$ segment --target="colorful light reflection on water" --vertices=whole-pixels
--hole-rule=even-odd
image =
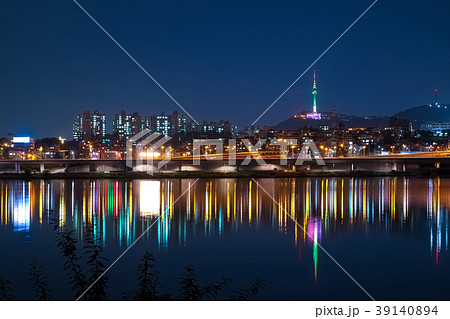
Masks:
[[[321,251],[319,246],[324,238],[332,238],[340,233],[362,231],[368,234],[382,231],[388,233],[414,233],[415,229],[425,226],[429,240],[429,250],[421,253],[433,255],[435,265],[441,262],[440,255],[448,251],[448,211],[450,207],[450,180],[437,178],[429,179],[389,178],[313,178],[309,179],[262,179],[257,182],[245,179],[226,179],[200,180],[177,202],[179,195],[193,184],[194,180],[141,180],[127,181],[105,180],[66,180],[26,181],[0,180],[1,232],[29,233],[35,227],[49,223],[52,217],[57,217],[61,225],[75,230],[79,240],[83,240],[83,234],[88,226],[94,226],[95,232],[104,247],[116,242],[122,247],[127,247],[154,222],[155,224],[146,235],[145,240],[155,241],[160,250],[168,250],[172,247],[186,247],[195,237],[216,238],[252,229],[263,232],[268,228],[290,238],[300,259],[306,249],[312,249],[312,267],[316,284],[320,273]],[[278,203],[273,202],[260,188],[268,191]],[[298,224],[291,221],[292,216]]]

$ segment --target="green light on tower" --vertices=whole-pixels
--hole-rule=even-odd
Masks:
[[[313,113],[317,113],[317,94],[316,77],[316,73],[314,69],[313,74],[313,92],[312,90],[313,98]]]

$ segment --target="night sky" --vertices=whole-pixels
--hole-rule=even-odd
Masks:
[[[373,0],[245,1],[143,1],[79,0],[80,4],[199,121],[229,119],[242,128],[252,123],[306,68],[316,58],[371,4]],[[1,0],[0,5],[0,137],[8,133],[29,134],[36,138],[61,135],[70,139],[73,118],[84,109],[97,110],[107,114],[110,132],[113,115],[122,110],[150,114],[180,110],[85,14],[72,0],[25,1],[17,0]],[[435,86],[440,90],[439,101],[450,104],[450,0],[380,0],[317,64],[319,111],[330,110],[334,104],[340,113],[363,115],[388,115],[407,108],[432,102]],[[301,105],[303,109],[311,110],[312,72],[308,72],[257,124],[275,124],[297,112],[297,90],[301,91]]]

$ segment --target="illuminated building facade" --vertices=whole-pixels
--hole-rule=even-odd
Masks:
[[[121,139],[128,139],[134,135],[149,127],[149,122],[147,117],[143,116],[138,113],[128,114],[123,110],[120,114],[116,114],[113,121],[113,134],[118,136],[120,140]]]
[[[175,111],[171,114],[167,115],[163,112],[158,115],[152,115],[150,121],[151,123],[150,128],[152,132],[157,132],[161,133],[166,136],[170,135],[185,134],[188,130],[188,125],[187,118],[183,115]]]
[[[202,134],[210,135],[215,135],[225,137],[229,137],[233,136],[237,134],[237,127],[230,122],[222,120],[218,122],[209,122],[205,121],[198,124],[199,125],[193,124],[192,128],[194,132]]]
[[[9,147],[8,158],[11,159],[30,159],[31,153],[34,151],[35,147],[35,143],[33,139],[29,137],[13,137],[10,143],[9,142]]]
[[[161,112],[161,114],[151,116],[151,123],[152,123],[151,127],[151,131],[156,132],[162,133],[163,135],[168,136],[172,130],[172,122],[170,116],[165,114],[164,112]]]
[[[104,138],[106,134],[106,116],[96,111],[92,113],[90,111],[86,111],[81,114],[78,114],[73,124],[73,134],[74,140],[79,141],[84,141],[89,140],[93,138]]]
[[[435,135],[441,136],[443,135],[445,131],[450,131],[450,122],[427,122],[423,124],[422,123],[419,130],[430,131]]]
[[[173,134],[185,134],[187,131],[188,125],[186,116],[180,114],[176,111],[170,116],[171,120],[172,130]]]

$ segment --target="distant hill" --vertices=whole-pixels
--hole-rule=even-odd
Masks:
[[[439,106],[432,104],[434,105],[424,105],[410,108],[392,115],[400,119],[410,119],[414,129],[418,129],[420,125],[428,121],[435,122],[450,122],[450,104],[440,104]],[[355,116],[339,114],[336,120],[336,124],[343,123],[347,127],[377,127],[381,125],[388,125],[389,121],[389,116]],[[296,117],[292,117],[273,126],[274,129],[283,130],[295,130],[306,127],[318,127],[321,125],[331,125],[330,113],[324,113],[326,119],[319,120],[305,119]]]
[[[350,116],[339,114],[337,119],[335,121],[336,125],[343,123],[345,127],[375,127],[388,124],[388,116],[369,116],[365,117],[355,116]],[[322,125],[331,125],[333,121],[329,118],[319,120],[296,118],[297,117],[292,117],[272,127],[275,129],[280,130],[295,130],[306,127],[314,127],[316,128]]]
[[[397,113],[393,115],[401,119],[410,119],[412,122],[414,128],[417,129],[425,122],[429,121],[434,122],[450,122],[450,104],[440,104],[440,107],[433,105],[424,105],[411,108]]]
[[[303,119],[292,117],[282,122],[281,122],[274,126],[271,127],[278,130],[295,130],[300,129],[306,127],[317,127],[321,125],[330,125],[332,121],[323,119],[321,120]]]

